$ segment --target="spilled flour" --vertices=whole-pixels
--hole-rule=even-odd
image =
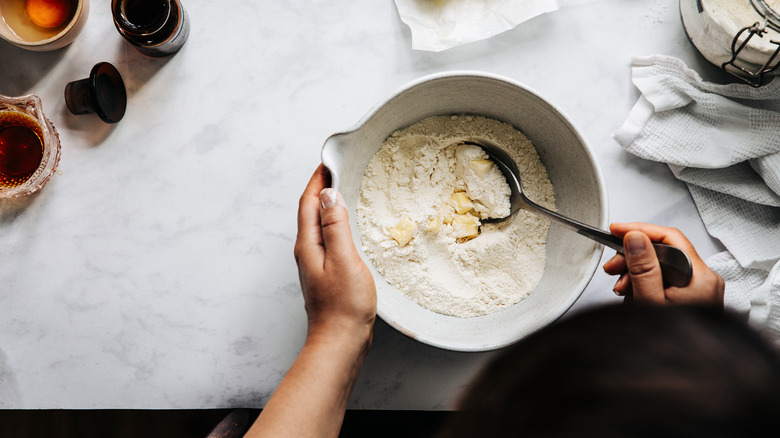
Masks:
[[[459,144],[471,138],[484,138],[502,146],[518,164],[524,191],[529,198],[550,209],[555,209],[554,189],[530,140],[508,124],[483,117],[462,115],[431,117],[393,133],[370,161],[362,180],[357,218],[365,253],[388,282],[420,305],[434,312],[459,317],[473,317],[487,314],[515,304],[530,294],[541,278],[545,263],[545,244],[549,221],[523,210],[502,224],[481,223],[483,219],[504,217],[508,214],[510,190],[503,175],[480,147]]]

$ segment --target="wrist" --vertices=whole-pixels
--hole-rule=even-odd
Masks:
[[[364,355],[367,353],[372,341],[374,319],[363,321],[356,321],[348,319],[330,318],[322,320],[309,319],[306,341],[306,346],[318,346],[352,352]]]

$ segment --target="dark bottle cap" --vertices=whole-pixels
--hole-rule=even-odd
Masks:
[[[111,64],[107,62],[102,62],[94,65],[88,78],[68,83],[65,89],[65,98],[68,109],[75,115],[95,113],[106,123],[117,123],[122,119],[125,113],[127,102],[127,95],[123,80],[117,69]]]

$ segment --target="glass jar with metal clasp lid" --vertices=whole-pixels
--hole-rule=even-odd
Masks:
[[[743,81],[755,87],[763,85],[779,73],[780,59],[780,0],[680,0],[680,8],[683,24],[690,40],[700,53],[710,62]]]

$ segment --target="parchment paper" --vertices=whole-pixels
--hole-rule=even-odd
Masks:
[[[523,22],[541,14],[556,10],[568,0],[394,0],[402,21],[410,27],[412,35],[412,48],[417,50],[440,51],[461,45],[488,38],[511,29]]]

